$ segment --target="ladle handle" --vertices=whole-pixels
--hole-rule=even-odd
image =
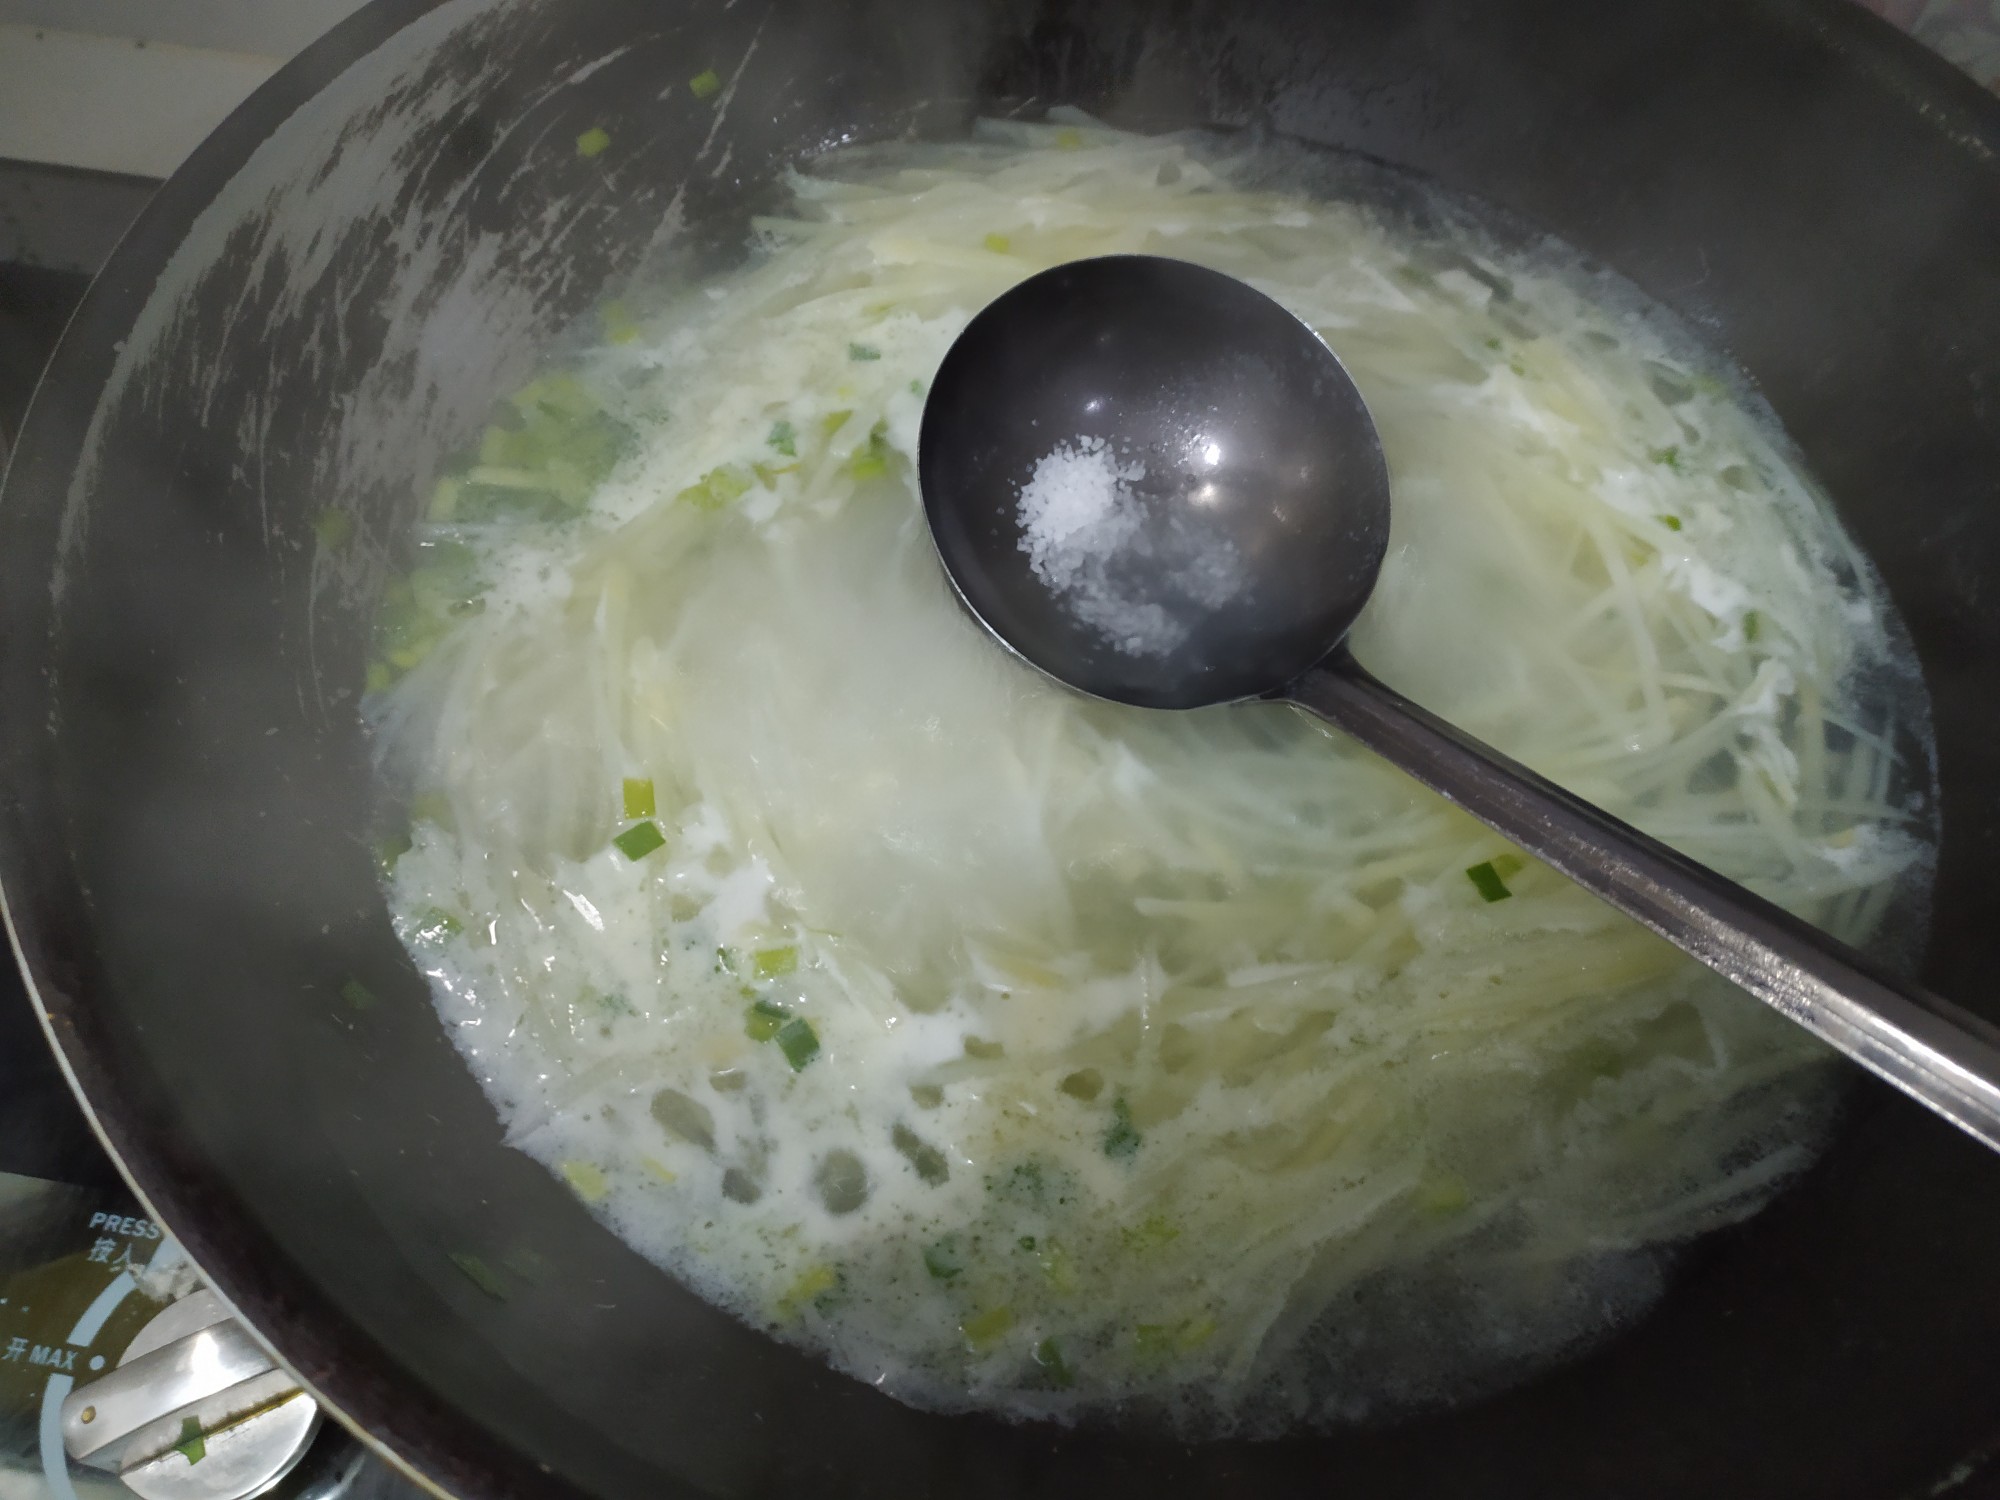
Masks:
[[[1658,934],[1993,1148],[2000,1149],[2000,1029],[1923,990],[1892,979],[1868,959],[1771,903],[1662,844],[1461,732],[1373,678],[1344,649],[1273,696],[1302,706],[1348,734],[1540,860]]]

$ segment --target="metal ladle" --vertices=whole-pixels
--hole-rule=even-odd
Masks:
[[[1024,281],[977,314],[947,354],[925,403],[918,464],[926,513],[942,563],[968,609],[1006,647],[1053,678],[1097,698],[1166,710],[1262,699],[1292,702],[1334,725],[1532,854],[1989,1145],[2000,1150],[2000,1030],[1887,972],[1798,918],[1551,783],[1409,701],[1362,670],[1342,642],[1377,581],[1390,527],[1389,483],[1377,433],[1359,392],[1327,345],[1280,305],[1231,277],[1179,261],[1116,255],[1059,266]]]

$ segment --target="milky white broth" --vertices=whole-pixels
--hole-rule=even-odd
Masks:
[[[1489,1389],[1583,1345],[1654,1301],[1672,1247],[1753,1212],[1816,1152],[1838,1074],[1819,1045],[1354,746],[1282,706],[1158,714],[1081,700],[1011,659],[960,614],[927,539],[912,466],[924,388],[956,332],[995,295],[1047,265],[1098,253],[1166,253],[1238,275],[1316,327],[1346,362],[1381,428],[1397,507],[1387,563],[1353,643],[1368,667],[1458,725],[1853,942],[1922,903],[1930,862],[1922,811],[1924,704],[1879,588],[1756,398],[1636,293],[1555,246],[1489,233],[1468,208],[1352,165],[1108,131],[1082,121],[982,126],[968,144],[837,151],[811,164],[740,270],[606,310],[596,345],[524,392],[435,498],[415,573],[391,597],[370,698],[386,785],[412,808],[410,845],[389,867],[393,910],[448,1029],[510,1130],[634,1247],[734,1314],[917,1406],[1070,1419],[1113,1410],[1196,1435],[1348,1420]]]

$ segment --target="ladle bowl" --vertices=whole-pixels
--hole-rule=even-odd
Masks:
[[[983,310],[954,344],[933,383],[924,414],[919,460],[927,515],[960,598],[1001,642],[1040,669],[1091,695],[1151,708],[1189,708],[1259,695],[1319,662],[1345,635],[1372,591],[1387,546],[1390,487],[1378,435],[1359,392],[1333,352],[1286,309],[1232,277],[1185,262],[1138,254],[1065,263],[1027,279]],[[1022,492],[1049,498],[1028,525]]]

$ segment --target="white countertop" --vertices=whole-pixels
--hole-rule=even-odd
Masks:
[[[160,179],[168,175],[231,110],[293,54],[360,6],[363,0],[0,0],[0,158]]]

